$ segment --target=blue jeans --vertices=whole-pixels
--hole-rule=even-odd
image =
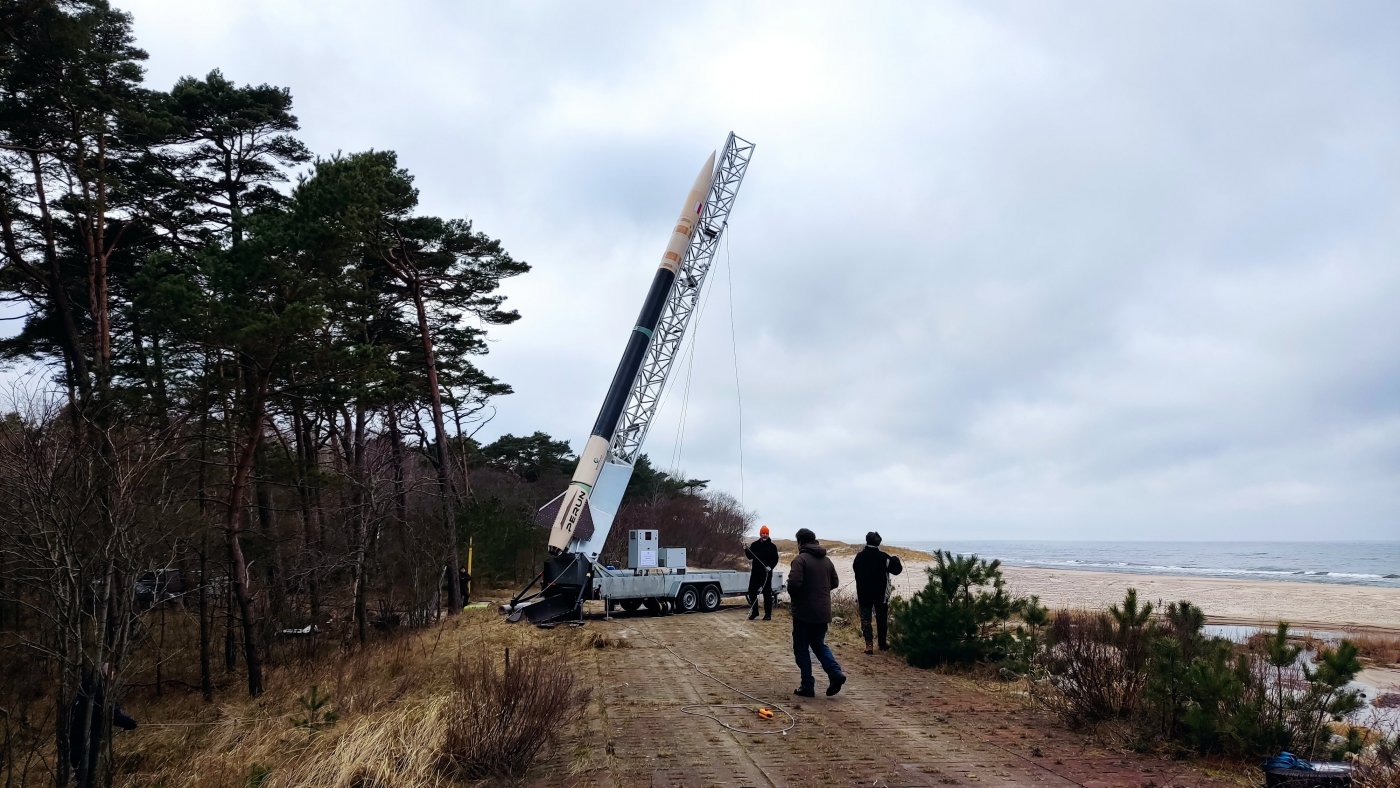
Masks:
[[[815,653],[819,662],[829,678],[843,675],[842,669],[835,659],[832,652],[825,642],[828,624],[799,621],[793,619],[793,648],[796,664],[801,673],[801,689],[812,689],[815,683],[812,671],[811,658],[809,651]]]

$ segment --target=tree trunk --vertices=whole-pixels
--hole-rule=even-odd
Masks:
[[[211,640],[211,613],[209,609],[208,590],[208,526],[204,526],[199,555],[198,596],[200,681],[202,698],[207,702],[212,702],[214,693],[212,680],[210,638]]]
[[[254,489],[260,536],[269,547],[270,554],[267,563],[265,575],[268,591],[266,615],[263,623],[262,642],[271,644],[274,633],[281,628],[285,610],[285,591],[282,544],[277,531],[277,521],[271,485],[267,481],[267,450],[266,429],[259,433],[254,463]]]
[[[298,462],[298,497],[303,529],[303,553],[306,564],[303,568],[306,580],[312,630],[309,638],[313,654],[317,640],[316,634],[320,621],[319,577],[320,570],[322,530],[320,509],[313,491],[317,466],[317,452],[314,440],[315,431],[311,420],[306,414],[302,403],[298,401],[293,407],[293,424]]]
[[[235,646],[233,566],[229,557],[231,553],[228,545],[229,533],[225,527],[225,551],[224,568],[225,572],[224,595],[224,651],[225,673],[232,673],[236,667],[237,659]],[[237,464],[235,413],[234,403],[237,397],[237,380],[231,381],[235,390],[223,398],[223,409],[225,437],[228,454],[228,468],[234,468]],[[225,381],[226,366],[221,358],[219,366],[220,381]],[[223,503],[228,507],[227,498]]]
[[[40,212],[45,251],[44,257],[49,268],[49,292],[57,311],[62,331],[62,341],[66,357],[72,373],[70,382],[76,382],[78,400],[85,405],[91,394],[91,382],[88,362],[58,255],[55,229],[44,186],[42,169],[38,153],[30,152],[30,158],[35,184],[35,198]],[[78,420],[80,408],[74,408],[73,417]]]
[[[392,474],[396,519],[397,525],[400,532],[405,528],[407,521],[407,500],[405,482],[405,454],[397,410],[392,406],[387,410],[386,419],[391,447]]]
[[[435,431],[437,476],[443,503],[444,523],[448,546],[446,559],[446,571],[448,575],[448,614],[453,615],[460,612],[462,608],[460,589],[456,581],[460,563],[456,516],[455,494],[452,486],[450,458],[434,347],[420,281],[415,274],[410,280],[410,290],[415,306],[424,356],[433,422]]]
[[[209,426],[209,408],[208,385],[201,388],[203,392],[198,444],[197,482],[197,507],[201,536],[198,557],[197,596],[199,623],[199,652],[201,693],[205,702],[212,702],[213,697],[211,641],[212,619],[208,590],[210,580],[208,566],[208,549],[209,533],[207,484],[207,438]],[[209,363],[206,355],[205,370],[207,376]]]
[[[357,629],[357,636],[362,646],[367,640],[367,579],[366,575],[368,534],[370,514],[366,494],[368,483],[365,470],[365,452],[366,410],[363,404],[357,403],[352,435],[351,462],[353,529],[354,536],[353,579],[354,613]]]
[[[227,535],[233,594],[242,622],[243,648],[250,696],[256,696],[262,693],[262,664],[252,606],[252,595],[247,563],[242,548],[241,536],[246,527],[247,511],[245,497],[259,441],[262,432],[267,380],[256,368],[254,360],[245,358],[243,362],[247,411],[246,427],[242,449],[237,458],[230,487],[225,527]]]

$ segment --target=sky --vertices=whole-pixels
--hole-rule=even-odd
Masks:
[[[694,172],[732,130],[758,145],[711,278],[690,357],[679,364],[645,449],[656,463],[735,494],[781,537],[805,526],[826,538],[856,540],[875,528],[891,543],[946,539],[1392,539],[1400,537],[1400,54],[1400,7],[1392,3],[1215,2],[507,3],[116,0],[131,13],[153,88],[219,67],[231,80],[290,87],[306,143],[318,154],[392,148],[417,179],[425,213],[468,218],[534,269],[504,286],[522,320],[496,330],[483,369],[515,387],[478,437],[543,430],[581,449]]]

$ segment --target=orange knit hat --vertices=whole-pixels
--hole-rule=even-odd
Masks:
[[[768,526],[762,525],[759,532],[760,536],[765,536],[769,535],[770,531]]]

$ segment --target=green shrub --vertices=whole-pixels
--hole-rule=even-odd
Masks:
[[[1177,737],[1181,731],[1181,722],[1189,696],[1187,672],[1191,664],[1204,649],[1207,641],[1202,632],[1205,621],[1204,613],[1190,602],[1185,600],[1168,604],[1165,620],[1158,630],[1158,636],[1152,639],[1149,649],[1150,666],[1145,689],[1148,706],[1162,732],[1171,737]]]
[[[319,693],[317,686],[313,684],[308,695],[299,696],[298,701],[303,713],[302,717],[294,717],[292,721],[293,726],[318,731],[333,726],[338,719],[338,714],[329,708],[330,695]]]
[[[1203,636],[1204,612],[1187,601],[1170,604],[1162,620],[1151,620],[1151,605],[1140,605],[1132,588],[1123,602],[1098,615],[1059,614],[1051,625],[1045,647],[1035,659],[1039,680],[1032,684],[1032,696],[1073,725],[1120,719],[1132,721],[1142,741],[1159,738],[1196,752],[1258,757],[1286,749],[1309,758],[1336,757],[1362,747],[1359,732],[1336,738],[1330,724],[1361,708],[1360,693],[1346,688],[1360,670],[1356,646],[1349,641],[1318,651],[1313,667],[1303,661],[1304,650],[1290,642],[1288,625],[1281,622],[1271,635],[1255,640],[1248,651],[1225,639]]]
[[[1336,648],[1322,648],[1315,654],[1315,667],[1303,666],[1302,670],[1307,681],[1307,688],[1296,700],[1295,726],[1298,740],[1294,744],[1300,750],[1316,756],[1332,752],[1332,732],[1330,723],[1340,721],[1364,705],[1360,691],[1346,688],[1361,670],[1357,646],[1348,640],[1342,640]]]
[[[1009,631],[1009,637],[1006,654],[1001,660],[1002,667],[1018,675],[1024,675],[1031,671],[1036,655],[1040,653],[1043,647],[1043,633],[1050,620],[1049,609],[1041,603],[1037,595],[1013,600],[1012,609],[1014,614],[1022,623]]]
[[[1207,641],[1186,667],[1186,702],[1181,717],[1180,739],[1198,752],[1221,752],[1237,754],[1254,749],[1253,744],[1244,734],[1257,727],[1256,722],[1261,716],[1257,704],[1248,703],[1247,691],[1251,686],[1251,673],[1248,658],[1234,653],[1233,645],[1227,640],[1215,638]]]
[[[1008,630],[1007,624],[1018,605],[1005,590],[999,560],[989,562],[974,556],[956,556],[946,551],[937,551],[934,564],[927,569],[928,583],[908,600],[897,598],[891,602],[892,647],[912,665],[925,668],[949,663],[962,664],[1002,660],[1025,649],[1022,634]]]

